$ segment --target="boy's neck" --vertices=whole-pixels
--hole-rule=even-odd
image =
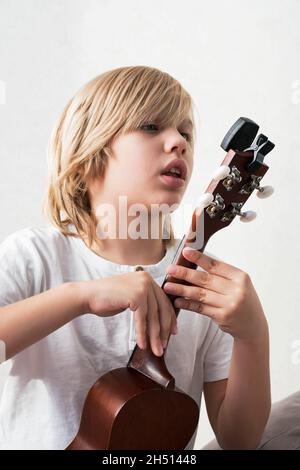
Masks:
[[[98,246],[95,241],[90,247],[85,239],[84,241],[89,248],[98,255],[105,259],[118,264],[135,266],[138,265],[148,265],[157,264],[166,255],[166,248],[162,239],[139,239],[135,240],[127,239],[116,239],[112,240],[106,239],[101,241],[101,246]]]

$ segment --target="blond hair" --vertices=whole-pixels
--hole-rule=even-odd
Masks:
[[[191,97],[178,81],[166,73],[158,69],[146,66],[129,66],[114,69],[101,74],[82,86],[67,104],[58,119],[52,132],[48,145],[48,162],[50,169],[46,195],[43,206],[43,211],[46,216],[65,236],[86,237],[90,247],[93,242],[99,245],[96,232],[98,220],[91,209],[87,181],[103,174],[108,160],[111,155],[110,145],[114,137],[137,129],[145,122],[158,121],[163,126],[178,125],[189,115],[193,125],[193,131],[190,144],[194,151],[194,138],[195,124]],[[164,240],[166,247],[175,244],[174,232],[171,224],[170,229],[170,237]],[[75,225],[76,233],[69,230],[69,224]]]

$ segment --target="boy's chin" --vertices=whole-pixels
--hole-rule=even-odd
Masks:
[[[157,199],[157,204],[168,204],[170,207],[176,204],[179,205],[180,205],[182,198],[182,194],[177,194],[167,193],[169,194],[164,194],[160,195]],[[176,207],[172,208],[172,212],[177,208],[174,208]]]

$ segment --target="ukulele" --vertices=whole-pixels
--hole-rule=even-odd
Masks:
[[[153,354],[148,336],[147,341],[147,349],[142,350],[136,345],[126,367],[114,369],[100,377],[91,388],[85,400],[79,430],[77,434],[66,450],[183,450],[195,432],[199,417],[199,408],[194,399],[176,386],[175,379],[169,372],[164,360],[164,354],[159,357]],[[229,225],[237,215],[244,221],[251,221],[256,214],[252,212],[242,212],[242,207],[254,190],[258,190],[257,195],[261,197],[267,197],[274,191],[271,186],[261,187],[260,182],[269,167],[263,163],[264,157],[275,147],[263,133],[256,136],[259,126],[250,119],[240,117],[223,138],[221,146],[227,153],[193,214],[190,229],[180,242],[172,263],[197,270],[197,265],[187,260],[182,254],[183,247],[190,246],[203,252],[210,237],[219,230]],[[167,274],[161,287],[168,281],[190,285],[187,281],[176,279]],[[171,294],[167,294],[173,305],[176,297]],[[176,317],[180,310],[174,307]]]

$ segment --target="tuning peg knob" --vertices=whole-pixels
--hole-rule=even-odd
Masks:
[[[213,203],[214,199],[214,197],[212,193],[205,193],[199,197],[197,201],[196,206],[195,213],[197,217],[199,217],[204,209],[208,206]]]
[[[257,213],[253,211],[247,211],[240,214],[240,220],[243,222],[249,222],[253,220],[257,217]]]
[[[197,201],[197,207],[201,207],[204,208],[211,204],[214,200],[214,197],[212,193],[205,193],[199,197]]]
[[[226,178],[230,173],[230,167],[225,165],[221,165],[215,172],[213,176],[213,179],[217,181],[219,181]]]
[[[262,187],[259,187],[257,188],[258,190],[256,194],[260,199],[263,199],[268,197],[272,195],[274,191],[274,187],[270,186],[266,186]]]

